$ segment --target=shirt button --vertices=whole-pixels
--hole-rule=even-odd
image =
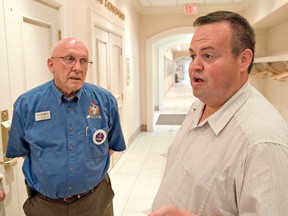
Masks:
[[[75,169],[71,167],[71,168],[68,169],[71,171],[73,171]]]
[[[72,189],[71,185],[70,187],[68,187],[69,190],[73,190]]]

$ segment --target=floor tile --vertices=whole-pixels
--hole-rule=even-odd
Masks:
[[[169,146],[178,130],[180,126],[168,125],[155,125],[153,132],[141,132],[120,159],[115,166],[111,169],[110,174],[112,185],[115,195],[113,202],[114,206],[114,212],[115,216],[146,216],[145,211],[151,208],[152,203],[161,181],[165,167],[167,154]],[[175,84],[166,94],[163,101],[163,110],[154,113],[156,121],[160,113],[187,113],[188,110],[195,98],[192,94],[190,85]]]

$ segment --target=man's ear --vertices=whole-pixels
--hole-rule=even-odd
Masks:
[[[55,73],[54,72],[53,64],[54,64],[51,58],[48,58],[47,61],[47,65],[51,73]]]
[[[247,71],[250,64],[253,58],[253,54],[251,49],[245,49],[240,55],[240,65],[241,71]]]

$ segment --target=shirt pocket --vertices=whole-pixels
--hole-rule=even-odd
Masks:
[[[98,129],[100,128],[88,128],[87,145],[87,156],[90,158],[96,159],[98,158],[105,157],[109,152],[109,146],[107,136],[108,138],[108,128]]]

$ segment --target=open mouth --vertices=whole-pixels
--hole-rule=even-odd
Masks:
[[[194,76],[193,81],[197,83],[199,82],[203,82],[203,79],[199,78],[200,77],[195,77]]]
[[[80,78],[72,77],[70,77],[70,79],[75,80],[82,80]]]

